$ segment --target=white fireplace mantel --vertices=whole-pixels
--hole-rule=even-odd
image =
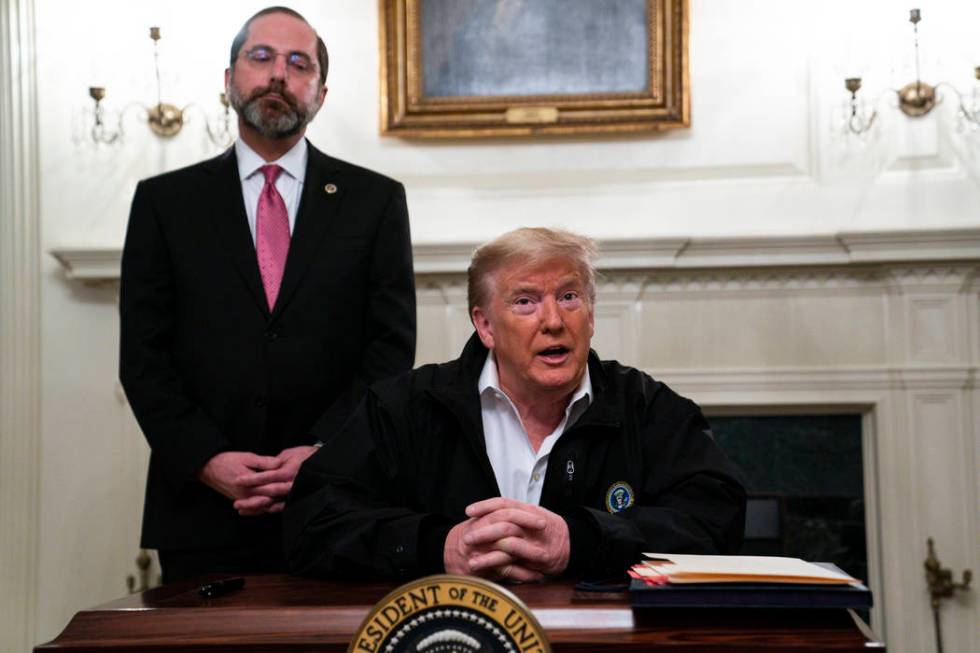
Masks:
[[[901,262],[980,260],[980,227],[967,229],[873,232],[842,232],[833,236],[783,236],[720,238],[670,238],[601,240],[599,267],[604,270],[628,270],[808,266]],[[61,263],[68,278],[89,283],[118,281],[121,252],[120,246],[99,246],[77,247],[66,246],[52,249],[50,253]],[[476,243],[420,243],[413,247],[416,274],[456,274],[465,272]]]

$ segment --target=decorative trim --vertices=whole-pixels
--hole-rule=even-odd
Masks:
[[[835,236],[800,236],[796,237],[760,237],[708,238],[692,240],[679,256],[676,267],[695,268],[706,268],[752,266],[807,265],[845,264],[850,262],[846,251]]]
[[[644,270],[805,267],[820,266],[850,266],[869,263],[975,261],[980,259],[980,228],[972,229],[906,231],[879,233],[842,233],[835,236],[816,236],[729,238],[668,238],[600,240],[599,268],[603,270]],[[89,282],[118,281],[121,248],[100,246],[55,248],[50,253],[65,267],[67,278]],[[464,274],[477,243],[421,243],[414,246],[415,273],[421,275]]]
[[[121,248],[97,247],[94,248],[74,248],[54,249],[50,252],[64,268],[66,277],[69,279],[95,283],[115,281],[120,277]]]
[[[39,172],[33,0],[0,0],[0,144],[0,266],[0,359],[3,365],[3,382],[0,386],[0,512],[3,516],[3,526],[0,530],[0,575],[4,586],[0,596],[0,649],[7,651],[27,651],[35,644],[37,618],[40,449],[40,322]]]
[[[647,275],[643,281],[645,293],[723,293],[727,295],[761,292],[771,296],[778,292],[789,292],[796,295],[809,291],[872,289],[888,287],[887,278],[877,268],[859,267],[805,267],[749,268],[742,267],[654,271]],[[599,295],[605,299],[605,285]]]
[[[976,260],[980,247],[980,228],[925,231],[855,232],[841,234],[838,238],[849,254],[850,260],[854,262],[875,262],[950,260],[958,258],[964,260]]]
[[[889,267],[890,273],[896,282],[905,290],[916,290],[920,289],[931,291],[941,288],[952,289],[956,291],[968,289],[976,276],[976,267],[971,265],[943,265],[937,266],[931,262],[910,266],[900,264]]]
[[[818,391],[869,390],[873,391],[923,389],[968,390],[975,386],[980,369],[975,366],[950,364],[926,366],[883,366],[818,368],[712,369],[699,370],[647,369],[648,374],[692,393],[707,390],[718,392],[794,391],[799,390]]]
[[[425,244],[417,244],[413,245],[413,261],[416,275],[431,274],[451,274],[465,271],[475,249],[475,245],[468,243]]]

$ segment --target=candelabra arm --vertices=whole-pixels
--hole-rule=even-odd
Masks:
[[[120,138],[122,131],[122,124],[121,113],[115,129],[111,130],[107,129],[105,122],[105,111],[99,99],[95,99],[94,120],[91,130],[91,134],[92,140],[96,143],[110,145],[114,143]]]
[[[862,134],[871,130],[875,124],[878,116],[878,106],[883,98],[890,93],[896,93],[895,89],[887,89],[879,93],[869,105],[872,110],[870,116],[865,117],[858,114],[858,110],[857,93],[860,88],[860,79],[855,79],[857,83],[848,87],[851,93],[851,110],[850,115],[847,121],[847,127],[849,132],[856,135]]]
[[[940,82],[934,86],[937,91],[944,87],[949,89],[952,93],[956,95],[958,108],[961,116],[968,121],[975,124],[980,125],[980,106],[976,106],[969,108],[966,105],[964,95],[954,86],[948,82]]]
[[[231,119],[229,106],[222,92],[221,97],[221,101],[224,108],[223,113],[217,121],[217,124],[213,124],[206,110],[196,103],[191,103],[185,106],[181,111],[188,112],[193,109],[201,113],[204,121],[205,129],[209,139],[215,146],[223,148],[230,146],[234,139],[230,129]]]

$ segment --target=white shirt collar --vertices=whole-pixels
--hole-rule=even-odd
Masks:
[[[497,367],[493,351],[489,351],[478,381],[478,394],[483,395],[486,390],[496,391],[502,395],[507,396],[500,386]],[[592,387],[588,365],[586,365],[582,380],[568,402],[566,411],[584,396],[590,404],[593,394]]]
[[[251,148],[239,137],[234,143],[240,178],[243,182],[257,172],[260,168],[268,163],[279,165],[288,174],[300,183],[304,182],[308,153],[307,139],[302,138],[288,151],[280,158],[271,162],[267,162]]]

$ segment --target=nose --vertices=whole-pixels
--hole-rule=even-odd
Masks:
[[[553,332],[560,331],[563,327],[563,318],[559,304],[554,298],[545,298],[541,306],[541,328],[543,332]]]
[[[273,59],[270,74],[271,78],[278,79],[285,79],[287,72],[287,54],[283,53],[276,53]]]

